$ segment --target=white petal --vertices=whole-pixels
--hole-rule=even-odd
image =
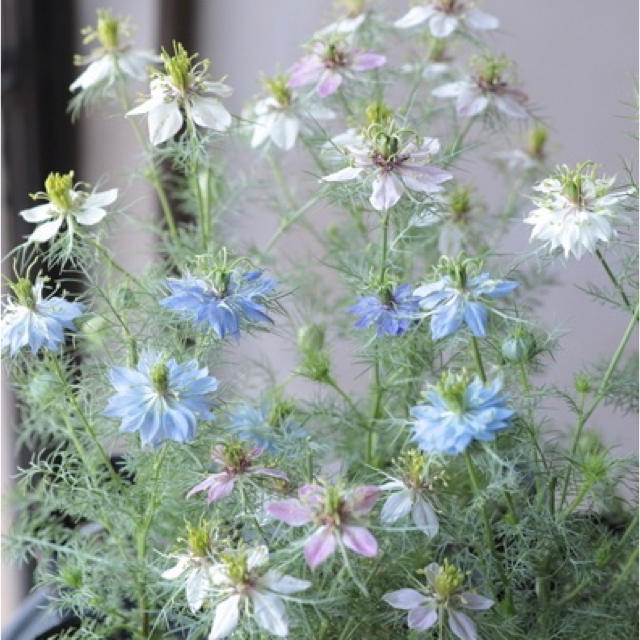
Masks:
[[[150,141],[155,145],[159,145],[174,136],[181,128],[183,121],[181,110],[176,102],[164,102],[151,110],[148,115],[148,124]]]
[[[402,184],[394,174],[386,171],[374,179],[372,186],[372,193],[370,198],[370,202],[374,209],[381,211],[386,211],[395,205],[401,197],[403,192],[403,188]]]
[[[269,136],[271,128],[277,117],[277,114],[271,113],[266,113],[257,117],[251,142],[252,149],[261,145]]]
[[[178,558],[177,563],[172,567],[168,569],[161,574],[162,578],[169,580],[173,580],[179,577],[185,570],[189,563],[189,558],[186,556],[182,556]]]
[[[233,88],[226,84],[219,81],[206,81],[204,84],[205,90],[208,92],[214,93],[219,96],[225,98],[230,97],[233,92]]]
[[[435,97],[444,98],[457,98],[460,94],[462,92],[470,86],[470,83],[463,81],[456,81],[458,82],[447,83],[436,88],[431,92]]]
[[[79,213],[76,217],[77,222],[84,225],[92,225],[96,224],[102,220],[105,216],[107,212],[101,208],[92,208],[90,209],[86,209]]]
[[[339,182],[353,180],[359,176],[363,169],[356,167],[346,167],[338,171],[323,177],[322,180],[329,182]]]
[[[439,529],[439,522],[436,514],[430,503],[422,497],[418,496],[413,506],[412,515],[413,520],[417,527],[427,536],[431,538],[437,534]]]
[[[54,219],[38,226],[29,237],[29,241],[34,242],[45,242],[52,238],[59,230],[63,220],[63,216],[59,216]]]
[[[98,192],[90,194],[85,201],[86,206],[91,207],[103,207],[112,204],[117,199],[118,193],[117,187],[103,192]]]
[[[466,12],[465,21],[468,27],[480,30],[493,30],[499,28],[499,22],[498,18],[481,11],[475,9],[471,9]]]
[[[489,103],[489,98],[481,93],[478,89],[473,88],[469,88],[459,94],[456,103],[456,108],[459,115],[463,117],[473,117],[483,112]]]
[[[438,12],[433,15],[429,21],[430,30],[432,35],[437,38],[446,38],[454,32],[458,25],[459,21],[457,17],[447,15],[441,12]]]
[[[294,147],[299,130],[299,122],[297,119],[281,114],[275,121],[271,128],[270,135],[274,143],[282,150],[289,150]]]
[[[525,108],[519,104],[516,100],[509,96],[495,96],[495,104],[498,109],[508,116],[518,118],[527,118],[528,114]]]
[[[240,595],[233,595],[220,603],[216,606],[214,622],[209,636],[209,640],[217,640],[225,637],[229,635],[237,625],[239,613],[239,609]]]
[[[269,570],[260,580],[260,585],[272,591],[285,594],[291,594],[308,589],[313,584],[309,581],[300,579],[284,574],[276,570]]]
[[[384,523],[392,523],[405,516],[409,513],[412,505],[412,499],[411,490],[405,489],[393,494],[388,497],[381,511],[381,521]]]
[[[197,569],[192,571],[186,583],[186,593],[187,601],[192,612],[195,613],[201,608],[209,587],[208,577],[206,569]]]
[[[71,84],[69,88],[72,92],[79,88],[84,90],[100,83],[106,79],[111,73],[113,69],[113,59],[111,55],[106,55],[91,63],[81,75]]]
[[[257,590],[253,590],[250,595],[254,607],[253,616],[257,624],[264,629],[279,637],[285,637],[288,633],[288,624],[286,618],[286,610],[283,602],[278,596],[269,594],[262,593]]]
[[[475,625],[471,619],[463,613],[449,608],[449,626],[452,632],[461,640],[477,640],[477,633]]]
[[[164,104],[164,97],[160,94],[156,94],[158,95],[153,95],[148,99],[127,112],[125,115],[125,117],[132,115],[143,115],[148,113],[160,105]]]
[[[197,96],[190,100],[191,112],[194,121],[200,126],[212,129],[216,131],[226,131],[230,126],[232,122],[232,118],[230,113],[226,109],[217,99]]]
[[[425,6],[417,6],[412,8],[401,18],[394,23],[395,28],[404,29],[419,25],[429,18],[434,12],[433,7]]]
[[[44,204],[20,211],[19,214],[25,221],[32,223],[37,223],[52,218],[54,214],[50,203]]]

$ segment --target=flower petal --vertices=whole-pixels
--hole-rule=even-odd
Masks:
[[[398,492],[391,494],[387,499],[381,511],[381,521],[386,524],[395,522],[408,514],[411,509],[412,504],[411,493],[410,489],[405,489]]]
[[[415,608],[430,600],[430,598],[414,589],[408,588],[404,588],[396,591],[389,592],[383,595],[382,599],[394,608],[408,610]]]
[[[180,108],[176,102],[163,102],[149,111],[148,116],[148,127],[150,140],[153,145],[158,145],[173,137],[181,128],[183,121],[183,117]]]
[[[193,119],[196,124],[203,127],[212,129],[220,132],[225,131],[231,126],[232,120],[231,115],[218,99],[199,96],[195,96],[190,101],[190,112]]]
[[[476,627],[472,620],[467,616],[464,613],[449,609],[449,626],[454,635],[461,640],[477,640],[477,632]]]
[[[416,26],[422,23],[432,16],[434,12],[433,7],[427,6],[417,6],[412,8],[401,18],[394,23],[394,26],[399,29],[404,29]]]
[[[98,223],[105,217],[107,213],[105,209],[99,208],[92,208],[84,210],[76,216],[77,222],[83,225],[93,225]]]
[[[358,515],[364,515],[369,513],[373,508],[380,495],[380,491],[379,487],[371,485],[366,485],[354,489],[351,495],[352,502],[351,507],[354,513]]]
[[[283,601],[277,595],[262,593],[256,589],[250,590],[250,595],[253,605],[253,618],[259,626],[277,637],[286,637],[288,633],[288,625],[286,617],[286,610]]]
[[[182,556],[178,558],[177,563],[172,567],[163,572],[161,575],[162,578],[168,580],[173,580],[179,577],[185,570],[189,564],[189,560],[188,556]]]
[[[324,98],[329,96],[336,92],[342,82],[342,77],[339,73],[332,71],[324,71],[316,88],[316,91],[320,97]]]
[[[204,569],[198,568],[191,572],[185,586],[187,602],[192,613],[196,613],[202,606],[209,587],[208,576],[208,572]]]
[[[296,499],[289,499],[284,501],[267,503],[264,510],[271,516],[292,526],[301,526],[311,522],[312,516],[311,510],[306,506],[302,504]]]
[[[362,168],[352,167],[348,166],[338,171],[323,177],[322,180],[328,182],[340,182],[352,180],[356,178],[360,175],[363,170]]]
[[[237,625],[239,614],[240,595],[233,595],[219,603],[216,607],[214,620],[212,628],[208,638],[210,640],[217,640],[225,637],[229,635]]]
[[[372,193],[370,198],[370,202],[374,209],[381,211],[386,211],[395,205],[401,197],[403,192],[403,188],[402,184],[398,178],[390,172],[386,171],[374,179],[372,186]]]
[[[51,221],[39,225],[32,233],[29,238],[29,241],[34,242],[45,242],[49,240],[57,234],[63,221],[63,216],[58,216]]]
[[[433,15],[429,21],[429,27],[432,35],[436,38],[446,38],[452,34],[456,29],[458,27],[459,21],[457,17],[448,15],[440,11],[438,11]]]
[[[498,18],[476,9],[469,9],[465,16],[465,22],[469,28],[481,30],[491,30],[498,29],[500,25]]]
[[[438,621],[438,612],[436,603],[432,602],[427,606],[420,606],[413,609],[409,612],[407,621],[409,628],[421,631],[431,628]]]
[[[363,52],[355,55],[351,67],[355,71],[365,71],[381,67],[387,62],[387,58],[383,55],[370,52]]]
[[[412,515],[413,520],[417,527],[427,536],[431,538],[438,534],[439,527],[439,522],[436,514],[432,506],[427,500],[420,496],[419,495],[413,506]]]
[[[306,541],[304,547],[304,553],[305,559],[309,567],[313,570],[334,553],[336,545],[336,540],[332,530],[328,527],[324,526],[317,529]]]
[[[285,594],[290,594],[306,590],[313,584],[309,581],[300,579],[280,572],[274,569],[270,569],[259,580],[260,586],[275,592]]]
[[[485,610],[491,608],[494,604],[493,600],[472,592],[467,591],[459,595],[459,603],[464,607],[473,610]]]
[[[343,527],[341,537],[345,546],[351,549],[358,554],[367,557],[376,557],[378,550],[378,545],[374,536],[364,527],[347,525]]]
[[[54,213],[50,202],[20,211],[19,214],[25,221],[32,223],[42,222],[53,217]]]

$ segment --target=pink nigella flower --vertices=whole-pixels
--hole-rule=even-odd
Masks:
[[[378,549],[377,541],[365,527],[358,525],[358,516],[366,515],[371,511],[380,494],[379,487],[367,485],[344,491],[334,486],[324,487],[313,484],[302,486],[298,491],[299,499],[289,499],[284,501],[268,503],[265,508],[266,512],[275,518],[295,527],[313,523],[318,527],[304,543],[304,554],[307,564],[313,570],[334,553],[337,545],[342,545],[365,557],[376,557]]]
[[[428,137],[415,139],[406,144],[402,140],[404,131],[398,131],[393,126],[386,130],[374,130],[370,132],[370,141],[363,146],[347,146],[346,149],[352,160],[352,165],[322,178],[328,182],[342,182],[357,179],[365,172],[373,177],[370,201],[373,208],[379,211],[386,211],[395,205],[407,189],[428,194],[436,193],[443,190],[441,184],[453,178],[452,174],[429,164],[433,156],[439,152],[440,144],[437,139]]]
[[[345,75],[350,72],[358,73],[380,67],[386,63],[386,56],[349,47],[343,43],[333,43],[315,42],[310,53],[293,65],[287,86],[291,88],[315,84],[317,94],[323,98],[330,96],[339,88]]]
[[[266,447],[255,447],[248,450],[244,448],[244,443],[235,441],[229,444],[217,445],[213,448],[212,459],[223,467],[222,471],[211,475],[191,489],[187,494],[188,498],[196,493],[208,490],[208,505],[229,495],[233,490],[236,480],[244,476],[265,476],[285,480],[289,479],[283,471],[274,468],[260,467],[254,467],[254,461],[264,453]]]

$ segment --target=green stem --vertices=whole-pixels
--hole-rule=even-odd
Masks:
[[[480,485],[469,449],[465,449],[465,461],[470,482],[475,496],[482,499],[482,515],[484,530],[485,543],[491,554],[494,561],[504,587],[505,595],[504,601],[506,610],[510,613],[514,612],[509,581],[497,553],[493,529],[491,523],[487,504],[481,493]]]
[[[570,481],[572,469],[572,461],[575,455],[584,426],[606,395],[606,390],[612,376],[615,371],[629,340],[638,321],[638,304],[636,304],[632,317],[618,346],[615,351],[589,408],[581,412],[577,424],[575,433],[570,451],[570,457],[563,482],[560,505],[563,505],[566,499]]]
[[[470,118],[467,122],[463,130],[459,133],[454,142],[451,149],[450,156],[443,166],[446,167],[453,163],[455,159],[460,152],[462,145],[464,141],[475,121],[475,118]]]
[[[271,152],[268,155],[269,163],[271,167],[274,178],[284,197],[286,203],[289,208],[293,210],[298,209],[298,205],[289,188],[283,173],[279,158],[275,153]]]
[[[564,519],[570,515],[581,503],[584,499],[588,492],[591,488],[592,484],[590,483],[584,483],[580,490],[571,503],[566,509],[560,516],[560,519]]]
[[[632,309],[631,304],[621,284],[615,276],[609,266],[607,262],[602,254],[599,249],[595,249],[595,253],[606,273],[609,278],[617,290],[625,306],[630,310]]]
[[[477,372],[483,384],[485,384],[487,380],[486,374],[481,355],[478,342],[476,336],[472,335],[471,338],[471,342],[474,360],[476,365]]]
[[[364,424],[368,423],[367,422],[366,417],[363,415],[349,396],[336,382],[330,375],[324,382],[335,391],[345,402],[349,407],[354,414],[358,416],[359,420]]]
[[[276,230],[263,249],[263,253],[269,253],[273,247],[284,233],[301,217],[312,207],[317,203],[320,198],[319,195],[312,198],[284,220],[282,220],[277,230]]]

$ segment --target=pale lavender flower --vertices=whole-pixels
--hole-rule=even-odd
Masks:
[[[446,38],[459,29],[461,22],[469,29],[478,30],[494,30],[499,28],[499,20],[495,17],[473,8],[469,8],[469,3],[458,0],[435,0],[429,4],[424,4],[413,7],[401,18],[394,23],[395,27],[399,29],[411,28],[427,22],[431,35],[437,38]]]
[[[449,627],[453,634],[461,640],[478,640],[476,624],[459,608],[474,610],[487,610],[494,604],[492,600],[470,591],[463,591],[462,586],[465,576],[445,559],[443,567],[433,562],[424,569],[427,580],[427,588],[420,591],[409,587],[386,593],[382,599],[394,608],[408,610],[407,624],[411,630],[424,631],[434,626],[441,615],[447,614]]]
[[[202,557],[191,552],[175,556],[176,564],[162,573],[161,577],[166,580],[174,580],[183,579],[186,573],[185,586],[185,591],[189,608],[194,614],[201,609],[210,587],[209,573],[211,564],[207,557]]]
[[[361,178],[362,174],[372,176],[372,191],[370,202],[373,208],[379,211],[387,211],[399,201],[406,189],[431,194],[442,191],[442,183],[453,178],[452,174],[428,164],[432,157],[440,151],[440,143],[436,138],[424,137],[417,143],[412,141],[400,149],[398,133],[392,130],[377,135],[372,142],[363,146],[347,146],[346,149],[352,161],[351,165],[324,177],[323,180],[329,182],[343,182]]]
[[[268,562],[269,552],[267,546],[259,546],[248,551],[240,549],[222,554],[223,562],[215,565],[210,569],[210,578],[213,589],[222,599],[216,606],[213,625],[208,640],[218,640],[231,634],[239,622],[240,609],[250,615],[259,627],[278,637],[287,637],[289,629],[283,597],[309,588],[312,583],[283,573],[275,569],[270,569],[265,572],[258,569]]]
[[[304,554],[307,564],[313,570],[333,554],[338,545],[343,545],[356,553],[365,557],[376,557],[378,550],[377,541],[367,529],[359,524],[358,517],[368,514],[372,509],[380,494],[380,489],[374,486],[366,485],[344,491],[336,486],[323,487],[315,484],[302,486],[298,491],[298,499],[267,503],[264,510],[275,518],[295,527],[313,523],[317,528],[307,539],[304,545]]]
[[[384,65],[387,61],[385,56],[369,51],[364,51],[350,47],[344,43],[329,43],[318,41],[312,45],[311,53],[303,58],[293,65],[287,86],[293,88],[314,84],[318,95],[323,98],[327,97],[335,93],[342,83],[344,78],[350,75],[378,68]]]
[[[187,498],[201,491],[208,491],[208,505],[230,495],[237,480],[242,480],[243,477],[260,476],[275,478],[282,480],[288,480],[287,474],[278,469],[260,466],[254,466],[254,461],[262,455],[266,449],[265,447],[253,447],[246,450],[244,442],[234,441],[228,444],[214,446],[211,458],[222,467],[222,471],[211,475],[195,486],[187,494]]]

